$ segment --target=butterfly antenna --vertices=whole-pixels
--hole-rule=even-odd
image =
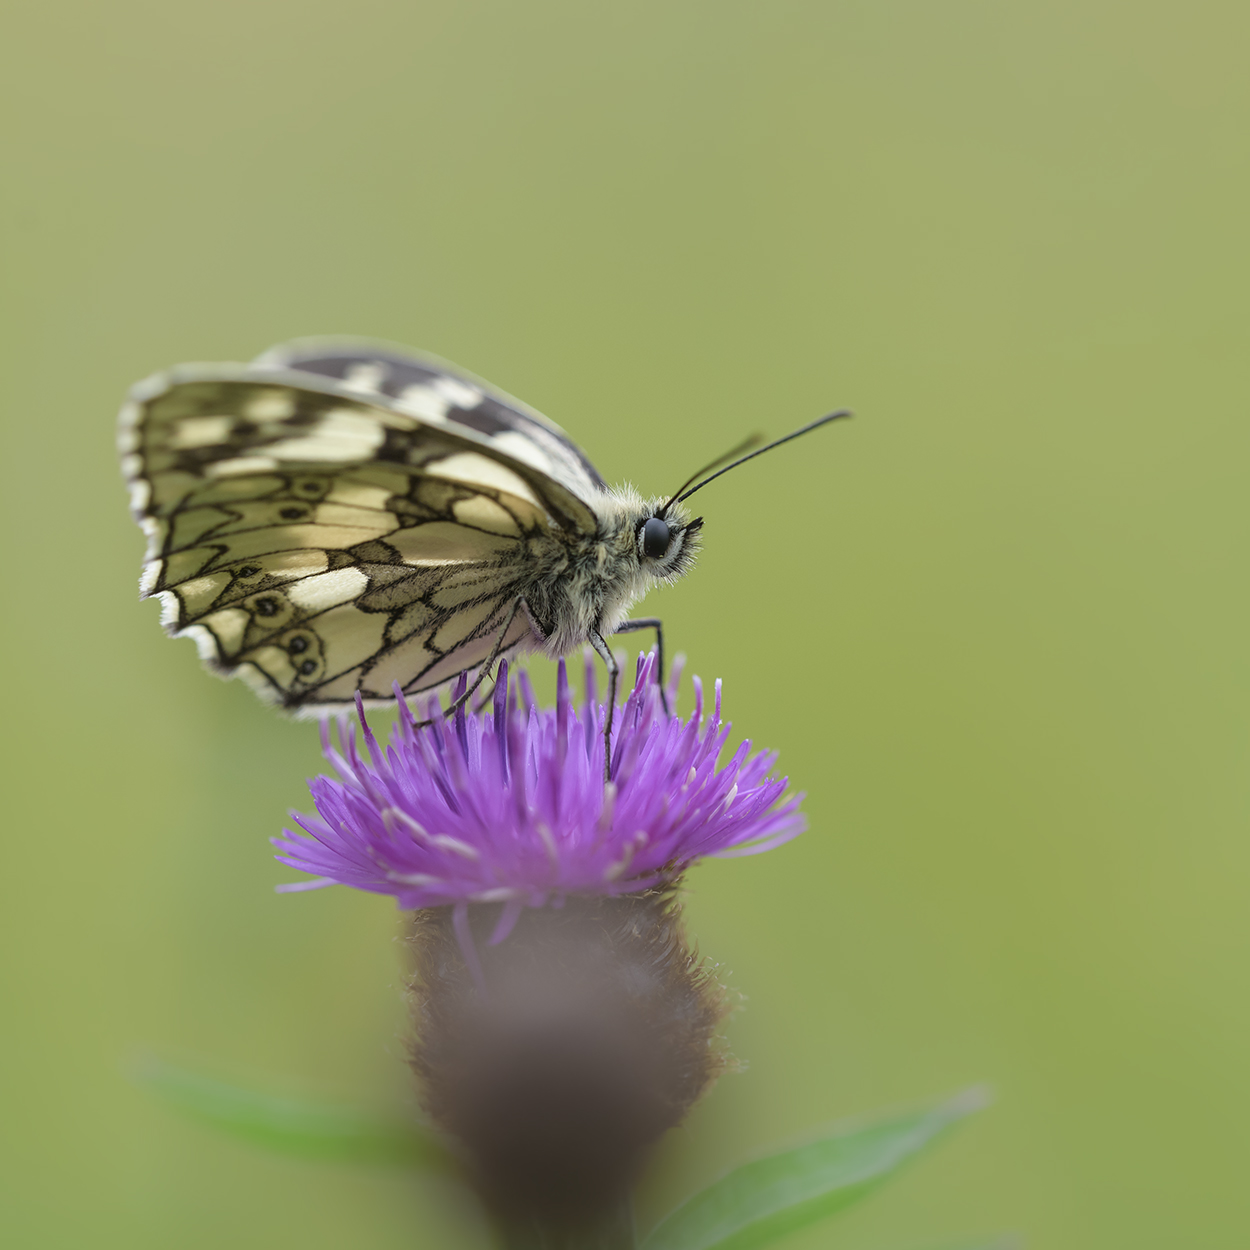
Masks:
[[[720,455],[690,476],[659,511],[656,515],[663,517],[670,506],[682,497],[682,493],[693,482],[701,476],[732,458],[738,456],[759,444],[763,436],[757,433],[751,435],[727,452]]]
[[[739,458],[692,486],[689,479],[665,507],[675,502],[682,502],[717,478],[752,459],[786,443],[836,420],[851,416],[851,411],[843,409],[828,414]],[[758,436],[754,436],[742,446],[713,462],[706,468],[713,468],[725,459],[758,442]]]

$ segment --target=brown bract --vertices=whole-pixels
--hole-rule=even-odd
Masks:
[[[673,891],[652,891],[641,895],[568,899],[563,907],[526,909],[512,933],[496,947],[488,944],[499,908],[475,904],[470,918],[485,983],[479,987],[470,973],[453,929],[450,907],[416,912],[407,941],[413,958],[412,1005],[415,1030],[409,1060],[420,1081],[423,1105],[436,1124],[460,1146],[475,1184],[498,1219],[572,1228],[592,1226],[626,1199],[650,1145],[680,1120],[726,1065],[716,1032],[725,1011],[725,991],[687,943]]]

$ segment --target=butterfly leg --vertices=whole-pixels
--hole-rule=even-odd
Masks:
[[[504,647],[504,642],[515,619],[525,602],[523,596],[518,596],[512,606],[489,655],[480,667],[476,676],[469,684],[465,692],[451,702],[443,712],[444,718],[453,714],[469,701],[490,672]],[[412,722],[413,728],[422,728],[434,724],[434,720],[428,719]]]
[[[473,707],[472,711],[475,715],[481,712],[493,703],[495,685],[497,684],[498,674],[497,672],[492,681],[490,689],[486,691]]]
[[[604,662],[608,675],[608,686],[605,718],[604,739],[605,758],[604,775],[605,786],[610,780],[611,762],[611,735],[613,725],[619,668],[616,660],[601,634],[592,629],[588,636],[590,644]]]
[[[659,618],[637,618],[624,621],[615,630],[616,634],[628,633],[649,629],[654,629],[656,637],[657,667],[657,680],[663,709],[666,715],[670,714],[664,682],[664,648],[662,622]]]

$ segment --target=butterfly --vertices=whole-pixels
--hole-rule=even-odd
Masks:
[[[475,670],[447,711],[468,701],[502,655],[538,651],[555,658],[589,643],[609,672],[604,774],[610,774],[611,719],[619,668],[605,639],[638,629],[654,629],[662,665],[663,627],[657,618],[628,618],[629,610],[650,588],[679,580],[695,563],[703,523],[683,502],[722,472],[847,413],[837,411],[739,459],[694,485],[695,480],[759,443],[755,437],[704,467],[671,496],[645,499],[630,487],[610,487],[566,432],[537,412],[454,365],[389,344],[349,339],[304,339],[272,348],[250,364],[190,364],[151,377],[133,388],[121,412],[119,442],[133,513],[148,538],[139,594],[160,599],[162,624],[172,637],[191,637],[213,672],[246,680],[261,697],[300,716],[338,712],[360,698],[367,707],[433,689]]]

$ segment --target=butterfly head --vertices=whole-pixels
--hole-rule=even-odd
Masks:
[[[690,518],[683,505],[656,499],[643,508],[635,526],[635,549],[641,570],[656,582],[674,582],[687,573],[692,567],[699,548],[699,533],[703,525],[703,517]]]
[[[646,499],[628,485],[607,491],[599,503],[600,531],[597,539],[599,567],[609,580],[629,589],[631,602],[652,587],[675,582],[691,570],[699,550],[699,538],[703,523],[702,517],[691,518],[686,506],[661,497]]]
[[[574,616],[585,610],[588,622],[607,635],[627,616],[628,610],[651,589],[676,582],[692,569],[698,553],[702,518],[691,518],[687,509],[662,497],[646,500],[629,485],[607,489],[595,503],[600,529],[582,553],[582,576],[564,580]],[[574,634],[563,649],[585,640],[584,631]],[[582,588],[593,588],[595,598],[581,598]]]

